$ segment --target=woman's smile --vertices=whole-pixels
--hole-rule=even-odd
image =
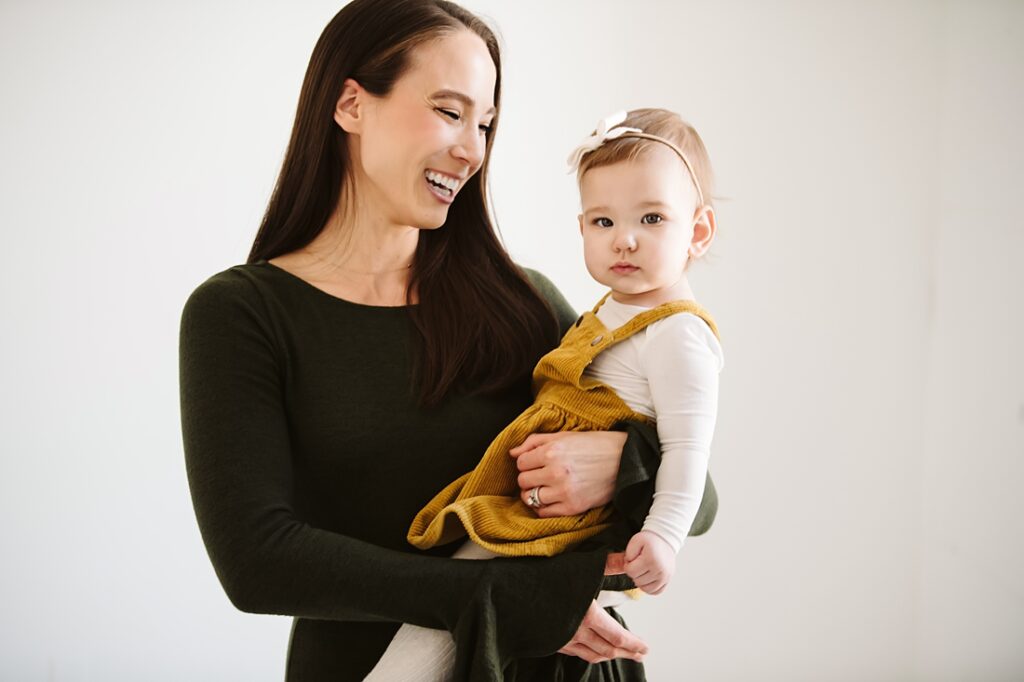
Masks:
[[[433,195],[442,203],[449,204],[453,201],[455,195],[461,183],[460,179],[453,176],[436,171],[432,169],[428,169],[424,174],[425,180],[428,188]]]

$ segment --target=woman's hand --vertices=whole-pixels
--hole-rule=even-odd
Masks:
[[[648,651],[647,644],[624,628],[594,601],[590,606],[581,624],[572,639],[558,652],[579,657],[590,663],[598,663],[617,658],[627,658],[641,662]],[[623,554],[609,554],[606,564],[605,575],[617,575],[625,572],[625,563]]]
[[[535,510],[538,516],[544,518],[579,514],[604,505],[611,501],[626,434],[622,432],[594,431],[590,432],[561,432],[546,434],[532,434],[519,446],[510,450],[510,456],[514,457],[519,470],[518,483],[523,501],[529,505],[530,490],[538,486],[541,506]]]

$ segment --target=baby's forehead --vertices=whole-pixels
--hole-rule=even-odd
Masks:
[[[660,160],[653,156],[649,159],[639,158],[588,169],[580,179],[581,204],[585,211],[596,210],[601,208],[622,210],[643,209],[656,204],[664,208],[683,210],[695,208],[697,197],[696,190],[686,168],[674,153],[668,150],[672,156]]]

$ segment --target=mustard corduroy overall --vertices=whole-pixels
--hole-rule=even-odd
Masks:
[[[613,509],[608,505],[573,516],[540,518],[519,498],[518,469],[508,450],[523,443],[531,433],[607,430],[622,420],[651,422],[646,416],[636,413],[607,385],[584,376],[584,370],[599,353],[626,339],[652,323],[671,315],[688,311],[702,318],[717,337],[717,327],[708,313],[694,301],[670,301],[640,313],[615,330],[608,330],[595,314],[610,294],[606,294],[591,311],[584,313],[563,338],[559,346],[540,359],[533,373],[534,403],[496,437],[475,469],[448,485],[416,515],[408,534],[408,542],[421,549],[451,542],[467,534],[478,544],[503,556],[552,556],[606,529]]]

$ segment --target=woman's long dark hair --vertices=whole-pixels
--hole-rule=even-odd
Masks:
[[[436,405],[455,387],[483,394],[507,387],[528,372],[543,353],[557,343],[559,327],[549,307],[513,263],[498,240],[488,208],[486,188],[489,157],[497,124],[495,116],[481,169],[467,181],[450,206],[445,224],[437,230],[421,230],[406,299],[416,290],[420,304],[407,308],[421,341],[417,350],[416,389],[424,406]],[[373,95],[385,97],[408,66],[411,51],[423,43],[459,29],[469,29],[484,39],[497,71],[494,98],[496,110],[500,103],[501,69],[499,48],[494,34],[481,19],[455,4],[444,0],[356,0],[343,8],[325,28],[313,51],[301,91],[294,127],[278,180],[248,258],[250,263],[288,253],[308,245],[324,227],[336,206],[349,171],[346,135],[332,118],[345,78],[352,78]]]

